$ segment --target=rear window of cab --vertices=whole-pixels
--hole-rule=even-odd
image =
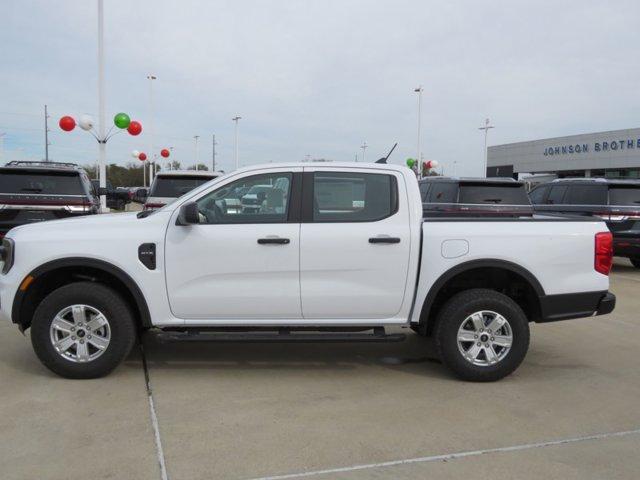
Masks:
[[[47,172],[21,171],[17,170],[6,170],[0,171],[0,194],[31,194],[54,195],[86,195],[79,173],[75,171],[55,172]]]

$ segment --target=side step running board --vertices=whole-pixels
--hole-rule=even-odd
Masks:
[[[386,334],[382,328],[376,328],[373,333],[356,333],[340,332],[318,333],[280,331],[276,332],[258,332],[254,331],[242,332],[218,332],[196,331],[177,332],[173,331],[163,331],[153,334],[160,342],[228,342],[251,343],[307,343],[326,342],[331,343],[354,342],[400,342],[406,339],[406,334]]]

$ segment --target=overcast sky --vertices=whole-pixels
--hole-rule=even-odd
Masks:
[[[413,89],[420,84],[424,86],[422,141],[424,158],[438,160],[450,174],[456,161],[458,174],[478,175],[482,169],[483,135],[478,128],[488,116],[496,128],[489,133],[489,145],[533,139],[640,126],[640,2],[536,1],[309,1],[213,1],[105,0],[106,89],[108,118],[123,110],[142,123],[145,130],[138,138],[118,134],[108,143],[108,161],[124,164],[132,160],[130,152],[135,149],[148,152],[150,119],[148,73],[154,74],[156,148],[174,147],[173,158],[188,166],[195,161],[194,135],[200,135],[200,160],[211,162],[211,134],[216,133],[219,168],[230,170],[233,166],[233,116],[240,115],[240,164],[303,160],[305,156],[350,161],[362,156],[361,143],[367,141],[366,161],[383,156],[396,140],[400,144],[390,160],[395,164],[416,156],[417,100]],[[50,157],[56,161],[96,162],[98,144],[85,131],[62,132],[56,124],[61,115],[97,114],[97,1],[88,0],[4,0],[0,20],[0,132],[5,132],[3,160],[44,158],[43,104],[50,105]]]

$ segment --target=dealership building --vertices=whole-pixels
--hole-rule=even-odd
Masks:
[[[487,157],[487,177],[510,176],[521,178],[534,174],[546,174],[552,177],[598,177],[640,179],[640,128],[630,129],[584,134],[499,145],[489,147]]]

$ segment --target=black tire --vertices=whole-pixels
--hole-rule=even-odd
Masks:
[[[126,205],[125,201],[121,199],[120,198],[117,202],[116,210],[124,210]]]
[[[483,382],[496,381],[512,373],[520,365],[527,353],[530,337],[528,321],[521,308],[510,298],[505,295],[495,291],[486,289],[470,289],[457,294],[447,301],[438,314],[435,332],[437,350],[443,363],[458,377],[468,381]],[[472,314],[481,311],[492,311],[501,315],[508,321],[511,328],[513,338],[511,348],[502,359],[493,365],[476,365],[465,358],[458,347],[458,331],[465,320]]]
[[[640,268],[640,258],[631,258],[630,260],[632,264],[635,268]]]
[[[102,284],[91,282],[77,282],[58,288],[44,298],[35,311],[31,327],[31,339],[34,350],[41,362],[54,373],[67,378],[94,378],[101,377],[111,372],[127,357],[135,343],[136,337],[135,321],[128,305],[118,293]],[[86,305],[96,309],[107,318],[110,330],[110,340],[102,354],[93,360],[82,363],[77,363],[62,356],[54,347],[51,339],[50,328],[55,316],[65,308],[77,304]]]

